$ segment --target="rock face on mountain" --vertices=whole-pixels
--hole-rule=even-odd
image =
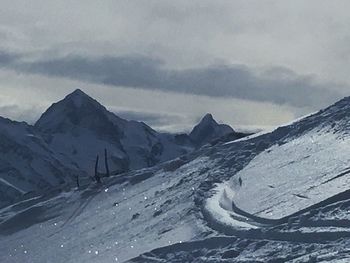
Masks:
[[[211,114],[206,114],[202,119],[193,129],[189,135],[190,138],[197,147],[203,145],[221,137],[226,136],[229,134],[232,134],[236,132],[229,126],[225,124],[219,124],[216,122]]]

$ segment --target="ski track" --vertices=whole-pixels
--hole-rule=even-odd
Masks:
[[[71,222],[78,216],[80,215],[93,199],[95,196],[96,195],[91,195],[93,196],[90,196],[84,200],[82,200],[80,204],[72,213],[67,219],[61,226],[61,228],[65,227],[67,225]]]
[[[211,250],[215,250],[222,249],[222,256],[229,247],[238,242],[245,242],[258,244],[261,242],[268,242],[275,245],[284,246],[287,244],[295,244],[295,246],[302,244],[324,247],[327,243],[341,239],[350,237],[350,231],[348,228],[350,224],[349,220],[342,221],[328,220],[325,224],[319,221],[314,222],[306,221],[302,224],[310,228],[325,227],[343,227],[345,231],[338,231],[331,234],[328,230],[305,233],[298,231],[285,232],[281,231],[283,225],[288,224],[291,219],[297,220],[298,216],[307,214],[314,215],[327,207],[337,205],[341,206],[345,200],[350,203],[349,195],[350,191],[346,191],[334,197],[309,207],[298,213],[287,216],[278,220],[262,218],[248,213],[236,207],[233,200],[231,200],[232,207],[230,208],[221,202],[221,200],[227,201],[226,191],[218,191],[221,199],[216,204],[228,213],[232,219],[231,226],[224,222],[220,222],[207,207],[203,207],[201,211],[203,217],[204,223],[220,234],[226,235],[222,237],[211,237],[201,240],[190,241],[156,249],[130,260],[129,262],[166,262],[171,261],[172,258],[177,257],[178,262],[190,262],[195,261],[196,256],[202,253],[201,257],[195,262],[206,262]],[[294,251],[295,255],[290,255],[276,260],[276,262],[293,262],[297,259],[301,259],[297,262],[313,262],[318,256],[312,256],[313,253],[316,255],[316,252],[311,253],[309,257],[299,254]],[[237,250],[230,250],[235,251],[236,255],[228,258],[229,261],[240,255],[246,248],[241,247]],[[344,257],[347,258],[348,249],[344,248]],[[330,262],[336,259],[329,256]],[[266,262],[255,259],[254,262]],[[185,255],[184,259],[179,259]],[[328,257],[321,254],[322,257]]]
[[[0,178],[0,182],[1,182],[10,187],[16,190],[22,194],[25,194],[26,192],[18,187],[12,184],[6,180],[2,178]]]

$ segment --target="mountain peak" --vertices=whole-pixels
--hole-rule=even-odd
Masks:
[[[85,102],[89,102],[95,104],[95,106],[101,106],[98,102],[91,97],[85,93],[80,89],[76,89],[71,93],[66,96],[61,102],[68,101],[72,101],[77,108],[80,108],[84,103]]]
[[[113,115],[102,105],[97,101],[79,89],[76,89],[75,91],[69,94],[62,100],[50,106],[48,110],[42,115],[35,125],[42,130],[49,131],[67,131],[72,130],[73,127],[83,127],[93,129],[101,128],[102,127],[106,128],[106,122],[111,127],[111,115],[116,122],[123,120],[118,117]]]
[[[209,124],[211,123],[215,125],[219,125],[218,124],[214,119],[212,115],[213,114],[207,113],[201,120],[198,125],[203,124]]]
[[[230,133],[233,133],[234,131],[231,127],[225,124],[218,124],[210,113],[207,113],[201,120],[193,129],[189,135],[192,141],[198,146],[200,146],[213,140],[213,139],[221,137]]]
[[[69,95],[74,96],[89,96],[80,89],[78,88],[73,91],[73,92],[68,95],[69,97]]]

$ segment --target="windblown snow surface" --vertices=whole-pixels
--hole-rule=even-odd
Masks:
[[[67,192],[62,191],[23,201],[0,210],[0,262],[195,262],[350,262],[350,159],[349,128],[350,99],[346,98],[327,109],[269,133],[220,145],[203,147],[196,152],[153,167],[123,174],[105,179],[102,185],[91,185],[83,189]]]

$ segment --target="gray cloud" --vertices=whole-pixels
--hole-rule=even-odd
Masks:
[[[349,55],[350,17],[348,13],[350,2],[345,0],[334,1],[304,0],[283,1],[269,0],[234,0],[230,1],[194,0],[150,0],[146,1],[86,0],[82,1],[58,0],[42,1],[2,0],[0,12],[0,52],[0,83],[0,95],[6,95],[5,104],[17,104],[22,111],[26,111],[25,105],[36,105],[56,101],[77,86],[81,88],[91,87],[96,98],[103,93],[110,105],[148,112],[177,113],[188,116],[193,114],[200,115],[208,111],[215,112],[228,122],[238,116],[234,123],[268,125],[274,125],[328,105],[349,92],[350,77],[348,73]],[[146,95],[150,97],[148,103],[144,103]],[[342,82],[348,85],[335,85]],[[198,96],[206,102],[199,101]]]
[[[140,121],[144,122],[156,130],[161,131],[170,131],[178,133],[181,132],[188,132],[192,127],[195,122],[198,118],[194,119],[182,115],[168,114],[163,113],[145,112],[138,111],[132,110],[112,110],[113,112],[124,119]]]
[[[137,52],[148,56],[162,58],[168,65],[180,68],[211,64],[217,60],[223,60],[250,65],[282,65],[302,73],[314,73],[325,79],[350,83],[348,71],[349,53],[350,17],[348,13],[350,2],[345,0],[338,0],[335,4],[331,1],[309,0],[278,1],[274,0],[253,0],[249,1],[235,0],[230,1],[194,0],[169,0],[127,1],[105,0],[101,1],[89,0],[80,1],[60,0],[43,1],[39,0],[31,0],[29,4],[22,0],[2,0],[0,12],[0,47],[18,51],[41,52],[64,55],[77,53],[81,54],[119,56]]]
[[[183,118],[182,117],[173,115],[150,113],[148,113],[135,111],[121,110],[118,110],[114,111],[117,115],[125,119],[131,120],[142,121],[148,124],[153,127],[162,126],[162,125],[166,125],[169,123],[169,119],[171,119],[175,121],[179,121]]]
[[[4,51],[0,51],[0,67],[3,66],[9,66],[18,59],[20,58],[20,55],[13,53]]]
[[[0,105],[0,116],[3,117],[9,118],[13,120],[20,121],[25,121],[31,124],[33,124],[41,114],[40,109],[39,109],[35,107],[29,108],[24,109],[18,105],[12,104],[8,105]]]
[[[334,83],[319,83],[316,78],[311,75],[299,75],[285,67],[273,67],[261,69],[253,69],[243,65],[213,65],[208,67],[176,70],[164,68],[162,61],[143,56],[128,56],[116,57],[110,56],[96,57],[68,56],[60,58],[37,60],[29,62],[24,62],[20,59],[14,60],[19,56],[2,52],[0,56],[0,63],[7,67],[23,72],[80,80],[94,83],[128,87],[203,95],[215,97],[230,97],[249,100],[269,102],[280,104],[286,104],[297,107],[309,107],[316,108],[327,104],[343,96]]]

